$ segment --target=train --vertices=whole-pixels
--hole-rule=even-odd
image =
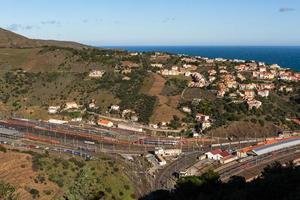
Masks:
[[[236,145],[250,143],[254,143],[259,142],[255,139],[251,139],[253,140],[247,140],[241,141],[231,142],[223,143],[211,144],[210,147],[221,147],[225,146]]]
[[[156,145],[172,145],[174,146],[179,144],[179,141],[173,140],[157,140],[145,139],[141,139],[140,142],[140,144]]]
[[[58,144],[56,145],[60,144],[60,141],[56,140],[43,138],[34,136],[29,134],[25,134],[24,137],[24,138],[35,141],[47,143],[54,144]]]

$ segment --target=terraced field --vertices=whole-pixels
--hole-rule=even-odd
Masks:
[[[13,185],[17,189],[17,193],[20,195],[20,199],[25,200],[32,200],[33,198],[31,194],[30,195],[30,190],[35,189],[41,193],[38,199],[45,200],[49,200],[59,196],[63,194],[60,188],[56,184],[46,180],[43,183],[39,182],[37,177],[41,178],[41,173],[33,171],[32,166],[32,156],[27,154],[12,152],[7,153],[0,153],[0,179]]]

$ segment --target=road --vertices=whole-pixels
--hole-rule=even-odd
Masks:
[[[184,154],[179,158],[171,163],[167,165],[167,166],[160,170],[156,176],[156,178],[154,184],[154,189],[156,190],[161,189],[165,189],[172,188],[172,182],[174,182],[174,173],[187,168],[192,165],[197,161],[197,157],[203,154],[203,151],[196,151],[198,152],[193,152]]]
[[[228,164],[228,168],[226,165],[222,165],[220,168],[216,168],[215,171],[219,173],[221,181],[228,181],[231,176],[238,175],[242,176],[251,175],[251,177],[254,177],[260,174],[264,167],[273,162],[278,161],[285,162],[293,160],[300,157],[300,146],[296,146],[291,148],[282,150],[277,152],[272,152],[274,153],[255,157],[242,162],[233,162]],[[156,177],[154,185],[154,190],[163,189],[169,189],[173,188],[177,178],[174,177],[174,172],[178,172],[184,170],[198,162],[197,157],[204,153],[200,151],[186,154],[173,162],[169,164],[163,169],[159,171]],[[206,169],[214,168],[220,165],[211,164],[211,167],[206,167]]]

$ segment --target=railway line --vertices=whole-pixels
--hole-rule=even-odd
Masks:
[[[237,175],[241,175],[244,171],[248,171],[249,174],[252,168],[255,172],[256,167],[257,168],[263,169],[266,165],[271,163],[275,161],[288,161],[300,157],[300,151],[299,153],[300,146],[297,146],[290,148],[268,154],[263,155],[259,156],[251,157],[245,161],[241,162],[236,161],[220,167],[214,171],[218,172],[220,176],[221,180],[226,181],[232,176]],[[256,172],[251,174],[259,175],[260,173],[261,172],[256,170]]]

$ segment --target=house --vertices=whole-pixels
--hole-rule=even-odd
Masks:
[[[227,74],[229,72],[227,70],[223,69],[221,69],[220,72],[220,74]]]
[[[171,70],[176,71],[178,71],[178,66],[173,66],[172,65]]]
[[[137,52],[134,52],[130,53],[130,56],[138,56],[140,54]]]
[[[139,120],[138,116],[134,115],[132,115],[130,119],[132,120],[130,121],[137,122]]]
[[[258,109],[262,104],[262,102],[254,99],[252,100],[248,100],[247,102],[249,109],[250,110],[254,108]]]
[[[123,74],[129,74],[133,71],[130,69],[124,69],[120,72]]]
[[[228,156],[221,158],[220,161],[221,164],[226,164],[234,161],[238,159],[238,157],[233,155],[228,155]]]
[[[245,76],[244,76],[240,73],[237,74],[237,78],[238,78],[242,81],[246,80]]]
[[[220,62],[226,62],[227,60],[228,59],[220,58],[215,58],[215,61]]]
[[[215,81],[216,79],[216,77],[214,76],[210,76],[208,77],[209,79],[210,84],[211,83]]]
[[[191,108],[185,106],[185,107],[182,108],[183,112],[187,113],[191,113]]]
[[[251,90],[256,89],[257,85],[255,83],[252,83],[248,84],[240,84],[239,87],[240,90]]]
[[[165,157],[172,156],[179,156],[182,152],[182,150],[180,149],[164,149],[160,147],[156,148],[154,153],[156,154],[154,155],[160,155]]]
[[[113,125],[114,124],[110,121],[104,119],[100,119],[98,122],[98,125],[106,127],[112,127]]]
[[[244,98],[247,99],[253,99],[255,96],[255,91],[253,90],[244,90]]]
[[[203,121],[201,124],[201,129],[204,130],[212,126],[212,123],[211,122],[207,120],[208,121]]]
[[[259,74],[257,78],[262,79],[270,80],[275,78],[275,74],[274,74],[270,72],[263,72],[259,73]]]
[[[49,114],[56,114],[60,108],[60,106],[49,106],[48,111]]]
[[[157,63],[153,63],[155,64],[151,64],[152,67],[161,68],[163,68],[163,64]]]
[[[93,70],[89,73],[89,77],[94,78],[101,78],[105,73],[105,71],[103,70]]]
[[[171,70],[163,69],[165,70],[161,70],[160,73],[165,76],[178,76],[179,75],[179,71],[177,70]]]
[[[82,117],[79,117],[71,119],[72,122],[81,122],[82,121]]]
[[[95,103],[94,102],[90,102],[92,103],[89,103],[88,107],[91,109],[95,109],[96,107]]]
[[[280,85],[279,91],[292,92],[293,90],[293,88],[292,87],[288,87],[285,85],[281,86]]]
[[[210,76],[213,76],[217,74],[216,70],[212,69],[213,70],[209,70],[208,73]]]
[[[192,73],[190,71],[186,71],[184,74],[184,76],[188,77],[191,76]]]
[[[64,107],[66,110],[73,109],[78,109],[79,107],[79,105],[75,102],[67,102]]]
[[[265,90],[267,89],[263,90],[258,90],[257,92],[259,96],[264,97],[268,97],[270,92],[268,91],[270,90]]]
[[[221,159],[225,157],[230,156],[230,155],[227,151],[223,151],[220,149],[215,149],[217,150],[213,150],[209,152],[205,153],[206,158],[209,159],[220,161]]]
[[[203,122],[206,121],[207,121],[211,118],[209,116],[199,113],[195,115],[197,116],[195,117],[197,121]]]
[[[55,119],[49,119],[48,122],[54,124],[65,124],[69,122],[67,121]]]
[[[262,72],[267,72],[267,67],[265,66],[259,66],[259,71]]]
[[[258,84],[257,88],[261,90],[265,89],[272,90],[276,87],[275,86],[273,83],[267,84],[269,83],[265,83],[263,84]]]
[[[110,108],[111,110],[118,111],[120,110],[120,106],[118,105],[112,105]]]

